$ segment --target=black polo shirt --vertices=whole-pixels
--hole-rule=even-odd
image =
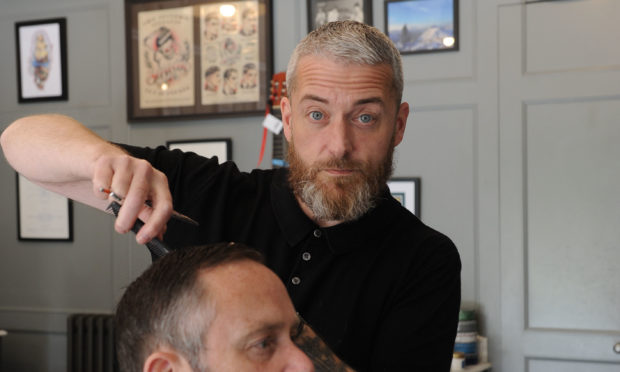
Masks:
[[[198,228],[171,220],[164,240],[173,248],[224,241],[242,242],[260,250],[265,257],[267,265],[282,279],[297,310],[338,356],[359,371],[449,371],[460,305],[460,259],[454,244],[442,234],[428,227],[393,199],[386,189],[376,207],[356,221],[325,228],[319,227],[302,212],[287,182],[287,169],[255,170],[250,173],[241,173],[231,161],[218,166],[217,161],[160,147],[155,150],[124,146],[134,156],[146,159],[167,175],[176,210],[193,218],[201,224]]]

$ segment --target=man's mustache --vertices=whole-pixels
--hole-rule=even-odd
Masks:
[[[366,165],[362,162],[348,159],[344,158],[331,158],[331,159],[314,163],[311,168],[312,172],[317,172],[324,169],[330,169],[345,170],[358,171],[365,175]]]

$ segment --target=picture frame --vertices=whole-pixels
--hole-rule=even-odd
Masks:
[[[420,202],[421,188],[421,179],[418,177],[410,177],[406,178],[392,178],[387,183],[393,197],[412,213],[419,218],[421,217],[421,206]]]
[[[221,163],[232,160],[232,138],[214,138],[212,139],[203,139],[181,140],[167,141],[166,145],[168,149],[179,149],[185,152],[193,152],[199,155],[209,158],[214,156],[218,156],[218,162]]]
[[[18,103],[26,103],[46,101],[68,101],[68,95],[67,54],[66,39],[66,18],[47,19],[15,22]]]
[[[268,80],[272,72],[272,45],[271,0],[241,0],[230,2],[218,0],[125,0],[127,73],[127,105],[129,122],[151,119],[186,119],[202,117],[243,115],[263,113],[268,100]]]
[[[384,2],[385,8],[384,12],[385,20],[385,32],[403,55],[408,54],[459,51],[458,0],[389,0]]]
[[[27,179],[23,176],[16,173],[17,207],[17,218],[18,240],[23,241],[73,241],[73,209],[72,200],[42,188]]]
[[[372,0],[307,0],[308,32],[313,30],[328,22],[338,20],[355,20],[372,26]]]

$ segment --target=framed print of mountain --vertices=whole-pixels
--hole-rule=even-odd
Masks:
[[[386,33],[395,44],[402,54],[423,53],[458,50],[458,0],[395,0],[393,1],[385,1],[385,21]]]

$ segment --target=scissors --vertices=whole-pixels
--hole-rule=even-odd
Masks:
[[[145,244],[154,257],[159,258],[168,253],[171,249],[162,241],[157,238],[154,238]],[[108,189],[100,188],[100,191],[106,193],[114,199],[105,210],[112,211],[116,218],[117,217],[121,207],[122,197]],[[181,221],[196,226],[200,225],[196,221],[173,210],[172,217]],[[135,234],[144,226],[144,222],[143,222],[137,218],[131,229]],[[144,204],[151,208],[152,204],[148,201]]]
[[[185,215],[173,210],[172,213],[171,218],[179,220],[179,221],[187,223],[194,226],[199,226],[199,223],[191,218]],[[111,197],[115,199],[119,204],[123,202],[123,198],[109,189],[108,189],[102,187],[98,190],[107,194]],[[144,204],[152,209],[152,204],[148,199]]]
[[[166,254],[170,252],[171,249],[162,241],[157,238],[154,238],[145,244],[153,256],[160,258]],[[117,218],[121,205],[117,201],[112,201],[105,210],[111,210]],[[141,229],[144,224],[140,219],[136,219],[136,221],[131,229],[135,234]]]

